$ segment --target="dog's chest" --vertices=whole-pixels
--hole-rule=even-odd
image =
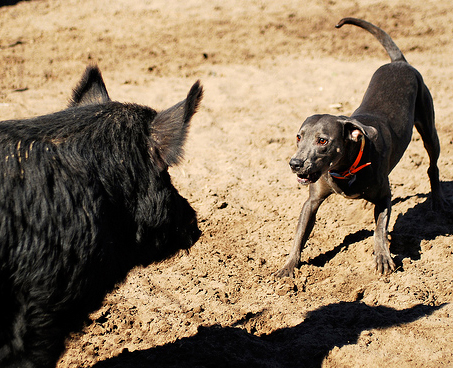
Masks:
[[[328,175],[327,181],[329,185],[335,193],[339,194],[346,198],[353,199],[362,198],[364,194],[364,188],[357,182],[357,178],[355,175],[347,179],[335,179]]]

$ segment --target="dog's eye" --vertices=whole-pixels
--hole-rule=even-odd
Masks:
[[[323,145],[323,146],[327,144],[328,142],[328,140],[324,138],[318,138],[317,143],[319,145]]]
[[[301,135],[297,134],[299,135],[296,136],[297,142],[300,142],[301,138]]]

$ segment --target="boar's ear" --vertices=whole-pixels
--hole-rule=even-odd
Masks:
[[[185,142],[191,118],[195,114],[203,96],[203,88],[198,80],[192,87],[189,92],[186,99],[166,110],[159,112],[152,123],[151,130],[151,138],[155,141],[159,155],[166,166],[178,164],[183,154],[183,146]]]
[[[69,104],[69,107],[81,106],[83,105],[100,104],[105,102],[110,101],[110,99],[106,88],[100,71],[98,67],[94,65],[87,67],[81,79],[78,84],[73,91],[72,97]]]

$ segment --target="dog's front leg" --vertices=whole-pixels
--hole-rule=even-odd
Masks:
[[[329,188],[322,177],[315,183],[310,185],[308,198],[304,204],[300,214],[293,245],[289,255],[285,264],[280,270],[274,274],[278,277],[294,277],[294,268],[298,266],[300,261],[301,252],[314,226],[316,219],[316,214],[323,201],[332,193],[330,187]]]
[[[391,198],[389,193],[389,195],[376,202],[374,212],[376,226],[374,234],[374,244],[375,266],[376,270],[381,274],[388,274],[396,268],[390,254],[390,243],[388,237],[388,227],[391,210]]]

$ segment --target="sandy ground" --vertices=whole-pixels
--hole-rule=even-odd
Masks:
[[[304,118],[315,113],[349,114],[358,106],[374,70],[389,60],[379,43],[369,33],[349,25],[337,30],[333,26],[345,15],[363,18],[383,27],[422,74],[433,95],[442,150],[439,166],[444,194],[453,204],[453,16],[451,0],[364,0],[212,1],[190,0],[50,0],[10,1],[0,9],[0,119],[21,118],[63,109],[86,64],[99,63],[112,99],[146,104],[161,110],[183,99],[194,81],[200,78],[205,88],[204,102],[192,125],[183,164],[171,170],[175,185],[197,210],[203,235],[190,253],[150,267],[133,270],[124,284],[106,297],[103,307],[93,315],[83,331],[72,334],[58,367],[255,367],[453,367],[453,208],[440,215],[429,210],[428,157],[416,131],[406,154],[390,176],[394,200],[390,225],[393,255],[399,269],[385,278],[372,272],[373,207],[363,201],[333,196],[320,208],[318,220],[294,279],[275,280],[272,274],[282,266],[289,251],[301,207],[309,192],[298,184],[287,163],[295,150],[295,135]]]

